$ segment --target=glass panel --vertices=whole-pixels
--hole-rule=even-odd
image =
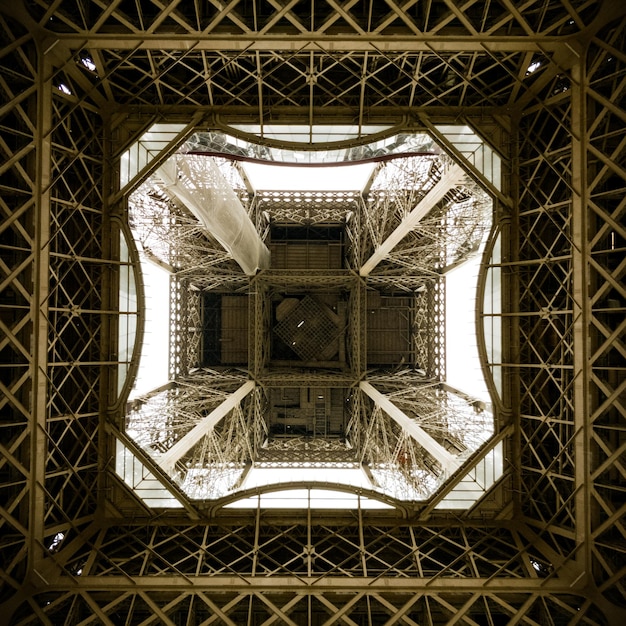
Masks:
[[[181,508],[182,504],[177,500],[143,464],[120,440],[116,440],[116,472],[133,491],[139,497],[150,507],[159,508]]]
[[[141,266],[145,297],[144,338],[142,343],[137,377],[128,399],[133,399],[154,389],[168,382],[169,336],[170,309],[169,305],[170,281],[170,274],[165,270],[141,255]]]
[[[118,333],[118,366],[117,389],[118,395],[122,391],[129,369],[128,365],[131,360],[136,339],[137,325],[137,297],[135,275],[130,259],[128,245],[122,232],[120,232],[119,300]]]
[[[476,291],[480,260],[479,256],[475,256],[460,266],[447,273],[445,277],[446,283],[446,379],[450,385],[486,402],[491,402],[484,379],[480,363],[476,338]]]
[[[497,189],[501,189],[501,157],[477,135],[469,126],[463,125],[438,125],[436,128],[466,159],[485,175],[485,176]]]
[[[255,508],[259,505],[263,508],[276,509],[280,508],[289,509],[358,509],[392,509],[393,507],[387,503],[353,494],[317,489],[302,489],[298,490],[288,490],[269,493],[238,500],[225,506],[224,508]]]
[[[120,159],[120,185],[122,188],[127,184],[147,165],[175,140],[179,133],[185,128],[185,124],[154,124],[140,139],[132,144],[122,155]]]
[[[502,396],[502,369],[500,365],[502,361],[502,334],[501,269],[498,265],[501,261],[501,235],[495,240],[489,268],[487,272],[483,306],[483,328],[488,362],[491,370],[495,386],[501,398]]]
[[[241,139],[221,132],[197,132],[183,145],[182,151],[201,153],[231,155],[239,158],[304,165],[326,165],[344,163],[411,153],[428,154],[440,154],[441,150],[431,137],[425,133],[415,134],[400,134],[361,145],[352,146],[345,148],[314,150],[275,147]]]
[[[435,508],[442,509],[466,510],[476,503],[503,474],[503,442],[498,442],[490,449],[464,477],[459,483]]]

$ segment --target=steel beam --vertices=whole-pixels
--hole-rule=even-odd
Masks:
[[[495,578],[401,577],[379,576],[374,577],[352,576],[278,576],[210,575],[194,576],[190,575],[128,576],[109,575],[105,576],[80,576],[61,578],[50,582],[45,590],[50,592],[88,590],[101,591],[161,591],[166,592],[201,590],[205,592],[222,592],[265,593],[269,592],[319,594],[338,592],[357,592],[416,593],[420,591],[435,595],[442,593],[478,593],[494,597],[504,593],[537,593],[544,596],[556,593],[576,594],[577,588],[570,579],[548,578]]]
[[[429,34],[418,36],[408,33],[404,36],[395,33],[393,37],[369,33],[349,35],[318,35],[311,33],[289,37],[266,34],[260,37],[257,33],[242,35],[215,35],[202,37],[201,33],[187,34],[148,35],[143,32],[138,35],[121,33],[109,34],[92,33],[88,35],[69,33],[55,33],[55,38],[72,48],[131,50],[175,50],[188,51],[192,46],[195,51],[233,51],[238,52],[287,50],[291,51],[366,52],[427,52],[451,53],[458,52],[498,52],[551,51],[562,46],[563,38],[539,35],[516,37],[483,34],[461,37],[433,36]]]
[[[410,418],[390,401],[386,396],[378,391],[369,383],[365,381],[361,381],[359,385],[360,389],[365,393],[388,415],[397,423],[414,439],[438,461],[446,472],[451,473],[455,471],[460,466],[460,462],[449,452],[414,421]]]
[[[28,551],[30,567],[37,568],[43,556],[43,546],[46,502],[45,481],[46,460],[48,456],[47,426],[48,406],[48,356],[49,328],[48,315],[50,276],[51,189],[52,137],[52,67],[49,57],[42,53],[39,59],[38,92],[36,143],[36,183],[39,193],[35,195],[35,220],[33,284],[33,294],[31,300],[31,314],[33,322],[33,355],[31,365],[32,382],[30,428],[31,433],[30,462],[29,521]]]
[[[254,389],[255,385],[254,381],[248,381],[234,392],[164,454],[158,460],[159,465],[167,471],[171,471],[177,461],[207,434],[214,428],[216,424],[228,414],[232,410]]]
[[[587,81],[583,63],[578,56],[572,71],[572,126],[571,130],[572,152],[572,210],[571,222],[572,256],[573,360],[573,415],[576,431],[574,443],[576,495],[575,499],[576,535],[577,543],[584,547],[577,552],[576,560],[582,572],[588,571],[591,560],[591,544],[585,541],[590,529],[590,487],[588,478],[591,471],[590,454],[589,450],[591,429],[589,417],[591,413],[590,393],[591,366],[589,333],[591,313],[588,243],[589,228],[587,212],[588,200],[586,121],[587,117],[585,85]]]
[[[261,239],[243,206],[211,158],[195,156],[196,161],[171,159],[158,169],[157,174],[164,181],[166,189],[192,213],[202,225],[233,257],[247,275],[253,275],[260,269],[269,268],[269,251]]]
[[[466,175],[460,165],[454,164],[448,170],[434,186],[403,220],[398,226],[375,251],[359,270],[361,276],[368,276],[371,272],[381,261],[385,259],[401,240],[410,232],[415,229],[418,224],[449,191],[460,184]]]

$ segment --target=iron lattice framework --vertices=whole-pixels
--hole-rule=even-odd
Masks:
[[[616,2],[538,0],[520,5],[509,0],[470,0],[461,5],[445,0],[403,3],[348,2],[148,3],[40,0],[1,8],[1,230],[2,430],[0,543],[3,614],[10,623],[403,624],[615,624],[624,619],[624,482],[625,245],[624,208],[626,194],[624,9]],[[498,203],[501,254],[486,261],[487,269],[502,276],[503,307],[484,316],[502,320],[503,351],[489,354],[494,379],[502,380],[500,436],[507,440],[506,479],[469,511],[451,515],[430,505],[396,515],[360,510],[334,515],[310,509],[289,513],[227,511],[214,518],[190,504],[173,512],[155,512],[142,505],[111,471],[112,436],[120,410],[114,374],[124,359],[117,352],[117,277],[123,269],[118,238],[126,194],[146,176],[143,170],[123,190],[116,187],[118,164],[123,151],[155,122],[181,122],[182,132],[243,122],[265,125],[271,120],[304,124],[375,123],[430,130],[455,159],[464,152],[436,124],[466,123],[496,143],[506,164],[503,190],[485,184]],[[263,394],[254,397],[254,410],[263,411]]]

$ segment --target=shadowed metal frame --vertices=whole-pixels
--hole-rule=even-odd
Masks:
[[[267,623],[437,623],[608,624],[624,619],[624,428],[625,232],[623,224],[626,181],[623,96],[625,87],[624,12],[612,2],[539,0],[520,6],[514,2],[428,0],[424,2],[275,2],[141,3],[80,1],[66,3],[39,1],[2,7],[1,127],[2,291],[2,430],[0,544],[3,613],[15,623]],[[467,513],[450,515],[427,505],[401,519],[360,509],[347,513],[230,512],[210,521],[192,504],[166,515],[149,510],[114,476],[111,457],[116,411],[112,372],[117,366],[115,276],[119,266],[115,216],[123,218],[126,189],[116,189],[118,160],[123,151],[154,122],[184,120],[187,130],[244,122],[391,123],[404,129],[429,129],[440,123],[468,123],[500,149],[507,165],[504,190],[493,192],[505,244],[500,266],[505,284],[502,425],[508,451],[506,480]]]

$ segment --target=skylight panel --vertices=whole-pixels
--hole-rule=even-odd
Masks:
[[[325,466],[311,462],[309,467],[271,468],[253,468],[242,486],[245,489],[267,485],[282,484],[289,482],[316,482],[337,483],[372,489],[371,485],[360,468],[341,468]]]
[[[147,259],[143,256],[141,262],[142,275],[145,291],[145,321],[144,334],[137,377],[130,395],[131,399],[146,393],[168,381],[169,319],[169,306],[163,302],[163,294],[168,294],[170,277],[167,271]]]
[[[477,255],[446,274],[446,380],[450,385],[479,399],[490,402],[490,398],[481,368],[478,352],[475,325],[475,298],[481,257]]]

